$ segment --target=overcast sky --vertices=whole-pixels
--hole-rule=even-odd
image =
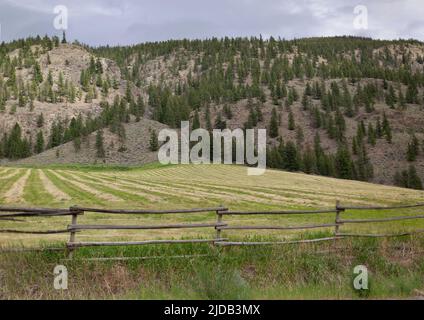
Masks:
[[[62,34],[53,27],[53,22],[56,16],[53,11],[55,6],[62,5],[68,7],[68,39],[94,45],[134,44],[140,42],[187,38],[201,38],[231,36],[256,36],[261,35],[288,38],[311,36],[359,35],[385,39],[412,38],[424,41],[424,0],[207,0],[45,0],[0,0],[1,41],[6,41],[31,35]],[[355,18],[354,9],[357,5],[365,5],[368,10],[368,30],[356,29],[353,22]]]

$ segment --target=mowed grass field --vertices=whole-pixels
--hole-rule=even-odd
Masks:
[[[261,176],[248,176],[246,167],[222,165],[189,165],[171,166],[149,165],[144,168],[64,167],[42,167],[38,168],[22,167],[0,167],[0,206],[65,208],[75,205],[98,208],[143,209],[178,209],[225,206],[233,210],[269,210],[334,208],[337,199],[344,205],[392,205],[424,202],[424,192],[358,182],[270,170]],[[80,241],[109,241],[184,238],[212,238],[215,230],[211,229],[118,231],[91,231],[79,233],[76,238]],[[112,215],[87,213],[77,221],[82,224],[111,224],[146,225],[166,223],[215,222],[217,216],[212,212],[207,214],[153,215]],[[234,225],[291,225],[335,222],[334,214],[316,215],[270,216],[225,216],[224,221]],[[20,221],[0,221],[0,229],[41,230],[64,229],[70,222],[70,217],[58,218],[33,218]],[[368,225],[355,225],[343,226],[342,231],[371,233],[407,231],[424,227],[424,221],[407,220],[403,221]],[[68,234],[48,235],[31,235],[0,233],[0,246],[20,245],[37,246],[43,243],[67,241]],[[244,239],[248,237],[271,237],[281,239],[303,236],[305,232],[267,231],[225,231],[222,236],[233,239]],[[344,218],[385,217],[418,214],[419,208],[410,210],[350,212],[343,214]],[[329,228],[318,231],[324,236],[333,232],[333,228]]]

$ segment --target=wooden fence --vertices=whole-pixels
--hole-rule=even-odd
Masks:
[[[293,244],[298,243],[310,243],[335,240],[350,237],[398,237],[424,233],[424,229],[394,234],[358,234],[341,232],[342,226],[350,224],[367,224],[420,219],[424,219],[424,215],[401,215],[394,217],[383,217],[375,219],[343,219],[343,214],[348,211],[376,210],[381,211],[424,207],[424,204],[405,205],[388,207],[365,207],[343,206],[337,201],[336,206],[332,209],[289,211],[231,211],[227,208],[222,206],[211,208],[172,210],[114,210],[78,207],[77,206],[66,209],[20,208],[0,207],[0,221],[23,221],[22,218],[31,217],[48,217],[71,216],[71,224],[64,229],[58,230],[32,231],[0,229],[0,233],[33,234],[42,235],[69,233],[69,241],[66,246],[71,258],[75,249],[82,247],[111,246],[148,245],[155,244],[198,243],[209,243],[220,246],[259,245]],[[216,230],[215,237],[208,239],[155,240],[112,242],[77,242],[77,233],[89,230],[149,230],[172,229],[189,229],[191,228],[212,228]],[[85,214],[138,215],[204,214],[216,213],[216,221],[205,223],[142,225],[104,225],[92,224],[88,225],[78,224],[78,217]],[[334,228],[332,236],[323,238],[305,239],[301,240],[244,242],[231,241],[222,234],[227,230],[274,230],[283,231]],[[277,216],[309,215],[314,216],[334,213],[334,223],[285,226],[272,225],[256,226],[246,226],[234,225],[229,222],[231,216],[257,216],[262,215]]]

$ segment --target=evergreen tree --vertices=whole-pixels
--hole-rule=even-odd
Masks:
[[[227,104],[225,104],[223,108],[224,113],[228,120],[231,120],[233,117],[232,111],[230,106]]]
[[[269,134],[271,138],[275,138],[279,136],[279,129],[277,111],[275,107],[274,107],[272,111],[270,123]]]
[[[423,190],[423,185],[420,177],[418,175],[415,166],[411,165],[410,164],[408,171],[408,188],[419,190]]]
[[[284,155],[283,159],[284,163],[284,169],[285,169],[289,171],[299,171],[300,169],[300,163],[297,149],[295,144],[291,141],[289,141],[285,146],[284,151]]]
[[[105,158],[104,137],[103,139],[103,130],[98,130],[96,134],[96,156],[99,158]]]
[[[408,144],[407,151],[407,159],[410,163],[411,162],[415,161],[420,151],[420,145],[419,141],[415,135],[412,135],[411,140]]]
[[[211,132],[213,128],[212,127],[210,112],[209,106],[207,106],[206,109],[205,113],[205,117],[206,129]]]
[[[226,126],[226,121],[223,120],[222,117],[221,113],[218,113],[217,117],[215,121],[215,129],[219,129],[222,130],[226,129],[227,125]]]
[[[292,110],[289,111],[288,122],[288,129],[292,131],[295,130],[296,126],[294,116]]]
[[[358,156],[358,160],[356,162],[356,173],[357,177],[356,178],[363,181],[367,181],[373,178],[374,172],[373,167],[368,157],[366,149],[365,144],[363,144],[361,150],[361,151]]]
[[[192,130],[195,130],[200,128],[200,119],[199,115],[198,110],[195,110],[195,114],[194,114],[192,126]]]
[[[62,42],[62,44],[66,44],[67,43],[65,31],[63,31],[62,38],[61,44]]]
[[[376,140],[377,138],[376,133],[372,124],[373,123],[369,123],[368,126],[368,130],[367,134],[368,138],[368,143],[373,146],[377,145],[376,144]]]
[[[349,151],[345,146],[341,145],[338,148],[335,158],[335,166],[337,177],[343,179],[352,179],[353,177],[352,164],[352,160]]]
[[[423,190],[423,186],[421,178],[418,175],[415,166],[411,165],[410,165],[408,169],[408,170],[399,171],[395,173],[394,180],[394,184],[397,186],[405,188],[415,189],[419,190]]]
[[[386,138],[387,142],[391,143],[392,141],[392,133],[390,124],[386,115],[386,113],[383,114],[383,119],[382,130]]]
[[[39,131],[37,134],[36,141],[35,150],[34,150],[36,154],[38,154],[44,151],[44,137],[42,131]]]
[[[158,137],[156,131],[152,129],[150,129],[150,134],[149,147],[150,151],[154,152],[159,150]]]

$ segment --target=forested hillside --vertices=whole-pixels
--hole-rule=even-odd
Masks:
[[[424,45],[417,41],[383,41],[351,37],[315,38],[294,40],[250,38],[169,41],[124,47],[90,47],[66,43],[66,39],[44,37],[23,40],[0,45],[0,131],[3,135],[0,151],[0,157],[11,159],[24,158],[54,147],[60,153],[62,143],[73,142],[76,153],[86,147],[84,142],[90,133],[96,132],[96,158],[109,163],[107,149],[114,148],[123,154],[127,152],[126,129],[130,123],[146,126],[140,119],[144,117],[172,127],[178,127],[181,120],[190,120],[193,128],[268,128],[268,164],[271,168],[389,184],[421,189],[424,176],[423,124],[424,116]],[[103,129],[116,136],[114,144],[102,138]],[[148,140],[157,133],[149,129],[151,135],[141,134],[139,139]]]

